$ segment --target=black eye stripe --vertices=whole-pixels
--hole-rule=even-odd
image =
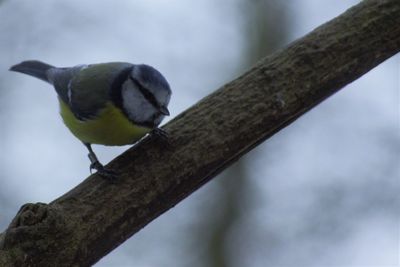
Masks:
[[[158,109],[159,107],[159,105],[156,99],[152,93],[145,88],[137,81],[131,77],[130,78],[131,80],[137,87],[146,100],[151,103],[154,107]]]

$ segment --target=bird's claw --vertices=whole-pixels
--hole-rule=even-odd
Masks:
[[[152,135],[159,137],[163,139],[168,139],[168,134],[164,129],[160,128],[154,128],[152,131]]]
[[[118,176],[118,173],[115,171],[111,169],[106,168],[98,161],[91,163],[90,168],[90,172],[91,174],[93,169],[97,170],[97,174],[98,174],[104,178],[112,182],[114,182]]]
[[[151,135],[157,137],[160,142],[161,140],[161,142],[165,147],[169,147],[171,145],[169,141],[168,133],[163,129],[159,128],[154,128],[151,133]]]

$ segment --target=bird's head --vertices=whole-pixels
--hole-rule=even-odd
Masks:
[[[139,65],[134,65],[126,80],[123,84],[121,89],[122,107],[124,111],[128,116],[131,121],[147,127],[153,128],[159,125],[164,117],[170,115],[167,107],[169,103],[171,95],[171,90],[167,81],[160,72],[148,65],[141,64]]]

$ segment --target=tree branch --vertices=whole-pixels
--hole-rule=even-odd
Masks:
[[[92,175],[74,189],[49,204],[27,204],[23,206],[6,231],[0,237],[0,266],[86,266],[96,262],[151,221],[186,197],[257,145],[347,84],[353,81],[400,50],[400,0],[366,0],[277,53],[262,60],[248,72],[211,94],[167,124],[165,128],[170,134],[171,149],[164,149],[150,137],[118,157],[108,165],[114,169],[120,170],[121,174],[117,184],[111,184],[96,175]]]

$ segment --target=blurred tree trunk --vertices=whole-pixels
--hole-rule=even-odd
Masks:
[[[164,128],[170,133],[169,141],[171,145],[168,150],[152,138],[147,138],[112,161],[108,166],[121,172],[119,180],[113,185],[94,174],[72,190],[49,204],[25,204],[4,233],[0,234],[0,266],[89,266],[114,249],[158,216],[184,199],[260,143],[339,90],[400,51],[400,0],[365,0],[333,20],[321,26],[306,36],[296,41],[283,50],[261,60],[250,70],[237,79],[224,86],[169,122]]]
[[[249,183],[246,171],[247,161],[252,159],[247,157],[241,159],[222,174],[213,191],[212,190],[206,198],[214,199],[208,203],[218,203],[218,207],[212,207],[204,208],[205,211],[199,217],[199,226],[197,232],[193,237],[197,247],[205,247],[201,250],[193,250],[193,253],[204,254],[196,257],[199,259],[198,266],[223,267],[231,266],[231,257],[237,248],[233,246],[228,242],[230,233],[232,233],[232,227],[240,224],[242,217],[242,213],[248,210],[248,205],[252,205],[250,198],[254,199],[254,192],[248,192]],[[284,2],[275,0],[238,0],[238,10],[241,10],[244,22],[242,28],[243,40],[246,40],[242,58],[242,66],[238,66],[238,72],[240,73],[247,69],[258,60],[274,51],[278,48],[282,46],[287,36],[287,17]]]
[[[6,152],[5,146],[8,141],[10,131],[6,129],[8,121],[12,120],[13,113],[12,115],[9,108],[12,101],[12,95],[9,90],[9,80],[5,78],[0,80],[0,123],[1,127],[0,136],[0,171],[0,180],[2,183],[2,189],[7,188],[10,180],[8,172],[8,168],[6,162],[8,156]],[[6,229],[7,223],[3,218],[11,218],[13,214],[15,214],[14,208],[18,206],[12,201],[16,194],[13,191],[12,193],[6,190],[0,190],[0,229]],[[8,42],[0,42],[0,51],[12,51],[13,45]],[[5,40],[9,39],[12,32],[6,31],[1,33],[1,38]],[[0,68],[3,70],[9,69],[2,60],[0,63]],[[5,0],[0,0],[0,8],[7,1]]]

